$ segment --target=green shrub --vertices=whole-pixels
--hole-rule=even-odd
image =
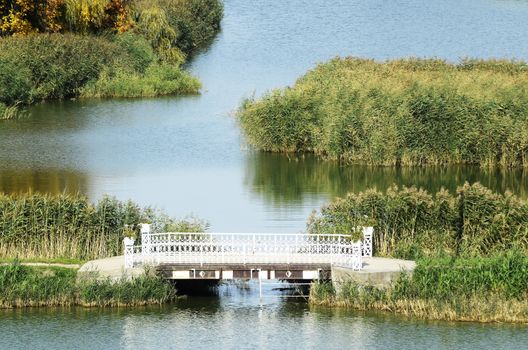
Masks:
[[[21,70],[19,81],[26,87],[27,83],[27,74],[31,71],[29,95],[18,90],[9,90],[11,98],[28,103],[39,100],[70,97],[76,95],[80,87],[90,80],[97,78],[103,66],[110,65],[123,56],[117,45],[106,39],[88,36],[79,36],[67,34],[52,34],[48,35],[31,35],[23,37],[9,37],[0,39],[0,60],[7,62]]]
[[[249,143],[262,150],[277,152],[312,152],[318,155],[351,163],[365,163],[379,165],[472,164],[507,167],[528,166],[528,97],[526,93],[528,85],[528,65],[523,62],[466,60],[454,65],[438,60],[407,59],[377,63],[372,60],[347,58],[332,60],[315,68],[297,81],[293,87],[270,92],[259,100],[249,99],[243,103],[238,113],[240,123]]]
[[[155,52],[146,39],[141,36],[129,32],[116,35],[115,41],[124,54],[123,56],[126,60],[118,62],[119,66],[125,67],[139,73],[144,73],[147,68],[157,59]]]
[[[404,187],[400,189],[394,186],[383,193],[373,189],[358,193],[349,193],[345,198],[337,199],[310,217],[308,224],[308,231],[314,233],[352,233],[355,227],[362,225],[374,225],[374,246],[377,254],[413,259],[423,256],[450,255],[486,255],[515,248],[528,254],[528,203],[523,201],[508,193],[504,195],[496,194],[479,184],[470,185],[467,183],[457,189],[457,194],[453,195],[442,189],[434,196],[421,189]]]
[[[16,60],[12,60],[4,59],[0,53],[0,101],[5,105],[12,105],[21,100],[25,101],[29,99],[31,87],[31,70],[18,63]],[[4,113],[0,113],[1,116]]]
[[[119,69],[115,72],[111,72],[107,70],[103,70],[98,80],[87,84],[81,93],[81,97],[150,97],[173,94],[193,94],[198,93],[200,86],[200,82],[195,78],[183,71],[180,67],[168,65],[158,65],[157,64],[149,67],[144,74],[139,74],[126,69]]]

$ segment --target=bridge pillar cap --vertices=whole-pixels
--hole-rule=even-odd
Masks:
[[[125,237],[123,240],[124,245],[128,245],[127,246],[135,244],[134,243],[135,239],[130,237]]]
[[[150,231],[150,227],[151,225],[147,223],[141,223],[140,226],[141,233],[149,233]]]

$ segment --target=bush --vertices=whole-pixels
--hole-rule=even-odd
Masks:
[[[238,113],[239,120],[249,143],[264,151],[283,152],[312,152],[318,155],[351,163],[365,163],[377,165],[471,164],[508,167],[528,166],[528,99],[526,93],[528,85],[528,65],[523,62],[466,60],[454,65],[438,60],[407,59],[377,63],[372,60],[347,58],[334,60],[316,67],[298,80],[292,88],[272,91],[259,100],[249,99],[243,103]]]
[[[133,16],[136,23],[137,31],[150,41],[153,47],[157,49],[159,56],[169,62],[182,60],[182,53],[189,54],[213,38],[220,28],[220,24],[223,14],[223,5],[221,1],[217,0],[140,0],[133,3]]]
[[[27,84],[26,76],[30,71],[30,87],[25,94],[18,90],[8,90],[12,100],[15,98],[26,103],[47,99],[75,96],[80,88],[87,82],[98,77],[99,73],[103,67],[119,60],[124,55],[116,44],[106,39],[87,36],[79,36],[68,34],[52,34],[48,35],[31,35],[24,37],[12,37],[0,39],[0,60],[20,69],[22,78],[17,78],[21,85]]]
[[[14,60],[8,60],[3,58],[0,53],[0,101],[5,105],[12,105],[20,100],[25,101],[29,99],[31,87],[31,71],[26,67],[22,66]],[[1,116],[4,113],[0,113]]]
[[[123,53],[122,56],[127,60],[118,62],[119,66],[125,67],[139,73],[144,73],[149,66],[157,60],[156,54],[146,39],[130,32],[128,32],[121,34],[115,36],[115,41]]]
[[[450,255],[465,255],[474,256],[491,254],[515,248],[528,253],[528,203],[523,201],[508,193],[504,195],[495,194],[480,184],[471,185],[467,184],[458,188],[456,197],[443,189],[434,196],[421,189],[404,187],[400,189],[394,186],[383,193],[373,189],[356,194],[350,192],[345,199],[338,199],[311,216],[308,223],[308,231],[314,233],[346,233],[353,232],[355,227],[362,225],[374,225],[374,245],[377,254],[413,259],[423,256]]]
[[[153,65],[148,68],[144,74],[139,74],[127,69],[119,69],[114,72],[104,70],[97,81],[88,84],[81,92],[81,97],[150,97],[173,94],[193,94],[198,93],[200,86],[200,82],[177,66],[163,65]]]

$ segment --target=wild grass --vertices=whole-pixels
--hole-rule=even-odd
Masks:
[[[238,110],[238,118],[248,142],[260,150],[275,152],[310,152],[327,158],[340,160],[349,163],[363,163],[375,165],[422,165],[473,164],[485,167],[528,167],[528,97],[526,93],[528,85],[528,66],[525,62],[465,60],[453,65],[437,59],[407,59],[382,62],[356,58],[336,58],[315,68],[296,81],[295,86],[269,92],[259,99],[247,99]]]
[[[356,226],[374,226],[374,247],[376,255],[414,259],[426,256],[451,255],[460,256],[478,256],[516,249],[528,255],[528,203],[509,193],[498,194],[477,183],[472,185],[467,183],[458,188],[455,194],[440,189],[434,196],[423,189],[391,186],[384,193],[373,188],[359,193],[350,193],[344,198],[337,198],[318,212],[314,212],[309,219],[307,227],[310,233],[342,233],[353,232]]]
[[[103,70],[98,80],[88,83],[81,91],[81,97],[95,97],[99,98],[108,97],[150,97],[174,94],[197,94],[201,86],[200,82],[194,77],[184,71],[180,67],[163,64],[165,65],[152,65],[142,74],[131,72],[126,69],[119,69],[115,72],[111,72],[107,70]]]
[[[10,106],[5,105],[4,103],[0,102],[0,120],[10,120],[19,119],[23,117],[25,115],[24,110],[19,107],[19,104],[17,104]]]
[[[337,289],[330,283],[316,283],[311,287],[310,298],[311,304],[346,307],[361,310],[382,310],[430,319],[438,319],[458,321],[499,322],[513,322],[528,323],[528,256],[512,250],[507,253],[494,255],[488,258],[444,258],[419,260],[415,271],[411,274],[405,274],[389,288],[383,289],[372,286],[348,282],[338,285]]]
[[[0,195],[0,258],[41,259],[73,259],[88,260],[118,255],[122,254],[122,241],[125,236],[138,235],[138,224],[142,222],[151,222],[154,229],[159,231],[183,229],[194,232],[204,232],[208,226],[203,222],[192,218],[181,220],[174,219],[161,212],[148,207],[143,208],[131,201],[123,202],[111,197],[104,197],[97,203],[90,202],[86,197],[78,195],[56,195],[30,194]]]
[[[176,296],[174,288],[159,276],[148,274],[131,279],[124,278],[118,281],[90,279],[78,279],[74,269],[54,267],[32,267],[20,265],[16,262],[8,266],[0,266],[0,307],[5,308],[36,306],[65,306],[80,305],[88,307],[133,306],[151,304],[160,304],[174,300]]]

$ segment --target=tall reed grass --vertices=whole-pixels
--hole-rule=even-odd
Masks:
[[[336,58],[315,68],[296,81],[295,86],[269,92],[259,99],[247,99],[236,114],[248,142],[260,150],[275,152],[312,152],[321,156],[350,163],[364,163],[378,165],[476,164],[485,167],[528,167],[528,65],[523,62],[492,60],[464,60],[456,64],[434,59],[407,59],[382,62],[356,58]]]
[[[130,201],[123,202],[111,197],[105,197],[96,203],[91,203],[86,197],[78,195],[61,195],[55,196],[39,194],[0,195],[0,258],[71,258],[85,260],[114,256],[122,254],[122,240],[127,235],[137,235],[139,229],[137,225],[142,222],[151,222],[156,230],[177,230],[181,228],[195,232],[203,232],[207,228],[204,222],[194,219],[177,220],[148,207],[144,208]]]
[[[423,256],[452,255],[478,256],[516,249],[528,254],[528,202],[521,200],[510,193],[497,194],[477,183],[471,185],[467,183],[458,188],[455,195],[443,189],[433,195],[422,189],[392,186],[385,193],[372,189],[357,193],[350,193],[344,198],[338,198],[318,212],[314,212],[308,220],[308,231],[314,233],[342,233],[353,232],[355,227],[362,225],[373,225],[375,230],[374,241],[375,253],[379,255],[415,259]]]
[[[384,289],[368,285],[362,285],[352,282],[346,282],[335,286],[330,283],[317,283],[312,286],[310,294],[310,303],[317,305],[341,306],[362,310],[383,310],[431,319],[459,320],[489,322],[528,322],[528,257],[524,254],[514,251],[498,254],[486,258],[440,258],[419,260],[413,274],[405,274],[390,287]]]

